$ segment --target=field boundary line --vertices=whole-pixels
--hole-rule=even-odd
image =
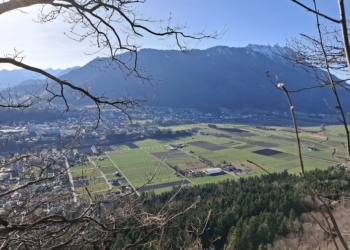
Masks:
[[[96,163],[93,161],[88,157],[89,161],[92,162],[93,166],[94,164],[95,169],[98,169],[101,174],[101,175],[104,179],[108,187],[108,191],[112,190],[112,186],[110,182],[109,182],[107,178],[103,172],[99,167],[97,167]]]
[[[109,159],[121,174],[123,175],[124,179],[128,180],[127,181],[133,189],[138,196],[140,196],[139,192],[135,188],[132,184],[124,174],[114,162],[110,157],[107,152],[106,154]]]
[[[320,158],[316,157],[303,154],[302,155],[303,157],[319,161],[330,163],[339,163],[339,162],[331,160]],[[273,148],[271,149],[273,149],[281,151],[281,152],[290,154],[296,156],[298,156],[298,154],[296,153],[287,152],[284,150]]]
[[[194,184],[192,181],[177,171],[172,168],[167,164],[156,157],[154,156],[150,153],[143,149],[141,149],[152,157],[156,159],[157,161],[162,163],[162,165],[164,165],[173,171],[177,172],[177,173],[183,177],[184,179],[188,181],[192,184]]]

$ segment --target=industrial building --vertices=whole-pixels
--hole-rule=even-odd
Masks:
[[[207,175],[216,175],[224,173],[222,169],[220,168],[210,168],[212,169],[208,169],[204,171]]]

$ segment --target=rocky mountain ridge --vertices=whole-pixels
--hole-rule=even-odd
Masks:
[[[139,65],[143,69],[139,72],[145,76],[152,76],[155,80],[150,83],[141,83],[141,79],[126,79],[115,64],[105,68],[107,58],[97,58],[91,61],[84,66],[64,74],[60,78],[82,86],[89,86],[92,93],[110,96],[128,96],[146,99],[151,106],[183,107],[198,108],[206,110],[225,108],[236,110],[246,109],[267,111],[276,110],[289,110],[284,93],[273,86],[266,75],[266,71],[278,72],[279,80],[284,83],[287,89],[296,90],[318,86],[317,82],[307,73],[303,70],[287,63],[273,52],[284,48],[276,46],[271,48],[260,45],[249,45],[243,48],[232,48],[224,46],[219,46],[203,50],[192,50],[187,53],[171,50],[143,49],[139,51],[138,60]],[[308,113],[332,113],[324,100],[331,106],[335,106],[335,102],[330,89],[326,87],[299,92],[291,95],[296,110]],[[349,98],[343,98],[344,104],[350,106],[347,102]],[[346,97],[346,91],[340,91],[340,95]],[[76,103],[87,104],[83,100]],[[121,58],[128,56],[124,53]]]

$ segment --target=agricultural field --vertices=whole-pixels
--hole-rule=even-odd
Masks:
[[[169,167],[164,161],[158,159],[150,153],[145,150],[141,149],[132,149],[134,150],[122,151],[117,151],[113,153],[108,154],[108,156],[120,173],[125,177],[132,187],[136,189],[141,187],[145,185],[148,186],[154,186],[159,187],[159,184],[163,184],[180,181],[184,179],[174,174],[174,170]]]
[[[102,175],[113,173],[114,174],[117,170],[109,160],[107,156],[101,157],[89,157],[90,162],[84,165],[76,166],[70,168],[70,173],[73,180],[75,191],[78,195],[85,195],[88,191],[92,194],[110,191],[110,188],[106,182],[115,178],[108,179]],[[111,188],[115,191],[121,191],[116,187]]]
[[[110,181],[117,181],[122,186],[129,186],[136,189],[140,188],[139,192],[152,190],[157,193],[169,190],[174,186],[183,185],[199,185],[207,183],[214,183],[228,179],[235,179],[272,172],[287,171],[292,174],[296,174],[300,172],[298,153],[294,131],[291,127],[281,127],[271,126],[265,127],[229,124],[218,124],[210,127],[206,124],[190,124],[165,128],[175,130],[197,128],[198,132],[189,136],[166,140],[147,139],[116,145],[110,145],[111,151],[93,159],[99,171],[94,170],[94,165],[72,167],[72,175],[76,177],[82,174],[82,170],[90,178],[104,178]],[[346,141],[342,126],[328,126],[324,127],[303,127],[299,129],[299,133],[302,153],[306,171],[316,168],[325,169],[331,166],[335,166],[341,162],[346,163],[350,160],[342,143]],[[204,171],[215,167],[224,169],[224,174],[212,176],[205,175]],[[119,172],[121,176],[115,176],[115,172]],[[117,191],[118,187],[113,187],[112,191]],[[96,185],[102,190],[102,184]],[[255,166],[252,162],[260,166]]]
[[[89,164],[84,165],[74,166],[70,167],[70,169],[72,172],[85,170],[89,169],[93,169],[94,167],[93,165],[89,163]]]

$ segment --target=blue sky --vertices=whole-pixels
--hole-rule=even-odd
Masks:
[[[277,44],[284,45],[287,38],[298,37],[300,33],[315,34],[316,28],[314,15],[306,11],[289,0],[149,0],[144,4],[138,5],[138,11],[150,17],[166,19],[171,15],[174,23],[180,22],[189,24],[188,33],[204,30],[221,30],[227,28],[226,34],[219,40],[205,40],[198,44],[191,42],[192,47],[203,49],[214,46],[221,45],[232,47],[243,47],[249,44],[255,44],[272,45]],[[24,62],[40,68],[65,68],[77,65],[83,65],[98,55],[85,55],[93,51],[88,43],[77,43],[67,38],[63,33],[69,31],[69,26],[60,20],[56,20],[50,23],[42,24],[34,22],[39,6],[35,6],[24,10],[29,14],[24,14],[17,11],[0,15],[0,29],[1,39],[0,54],[11,53],[14,47],[19,50],[24,50],[25,57]],[[160,41],[151,37],[146,37],[139,42],[145,48],[167,49],[173,44],[173,40]],[[335,18],[339,17],[337,0],[318,0],[319,9]],[[312,0],[302,0],[305,5],[312,6]],[[10,66],[0,65],[0,69],[10,69]]]

